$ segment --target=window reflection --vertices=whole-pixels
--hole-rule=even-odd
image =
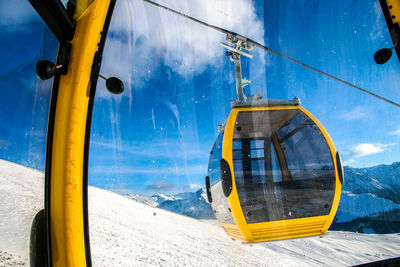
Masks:
[[[251,223],[309,217],[329,214],[331,204],[333,200],[335,180],[334,166],[328,145],[321,132],[311,119],[299,110],[283,110],[280,111],[239,112],[237,119],[237,127],[234,134],[234,151],[233,156],[235,179],[240,201],[247,223]]]
[[[212,148],[212,151],[210,155],[209,164],[208,176],[210,177],[211,191],[213,201],[212,205],[214,213],[218,221],[225,223],[233,224],[234,222],[229,205],[227,198],[223,194],[222,186],[221,184],[220,165],[220,161],[222,158],[222,146],[224,131],[221,131],[218,136]]]

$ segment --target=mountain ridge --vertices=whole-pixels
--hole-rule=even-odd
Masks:
[[[217,224],[195,219],[145,205],[104,189],[89,186],[89,224],[91,253],[94,266],[224,266],[267,266],[271,265],[296,266],[300,265],[315,266],[346,266],[386,259],[398,256],[400,248],[400,235],[370,235],[336,231],[320,236],[279,241],[248,244],[232,240]],[[0,233],[0,266],[28,265],[29,239],[32,220],[37,211],[43,208],[43,185],[44,177],[43,173],[12,163],[0,160],[0,205],[3,211],[0,222],[3,227]]]
[[[382,164],[366,168],[356,168],[344,166],[344,183],[339,207],[333,223],[330,229],[358,232],[375,233],[391,233],[400,232],[400,162],[394,162],[391,164]],[[210,205],[207,201],[205,189],[203,188],[195,192],[186,192],[173,195],[156,194],[151,197],[134,199],[139,202],[146,204],[151,203],[150,206],[159,208],[198,219],[215,219]]]

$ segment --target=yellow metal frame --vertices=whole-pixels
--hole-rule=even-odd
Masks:
[[[233,183],[232,188],[232,192],[228,198],[230,206],[236,225],[221,224],[224,229],[236,229],[240,231],[243,236],[243,240],[247,242],[253,242],[293,238],[322,234],[326,233],[334,218],[339,204],[341,191],[341,183],[339,179],[338,169],[338,165],[336,161],[336,150],[332,141],[326,130],[318,120],[309,112],[304,108],[300,106],[288,106],[286,107],[265,107],[243,108],[234,108],[231,112],[226,122],[225,131],[223,142],[222,157],[228,162],[231,169]],[[283,110],[292,110],[295,109],[300,110],[310,118],[318,126],[326,141],[330,150],[335,169],[336,181],[334,198],[329,215],[295,219],[249,224],[245,220],[238,196],[233,168],[232,143],[235,124],[239,112],[248,111]]]
[[[53,266],[86,266],[85,243],[84,235],[83,208],[83,184],[85,131],[89,99],[89,93],[91,85],[90,78],[94,55],[97,50],[109,6],[111,0],[98,0],[90,4],[79,16],[76,20],[76,28],[72,45],[68,73],[60,77],[55,115],[51,159],[50,218],[52,262]]]
[[[387,5],[389,9],[388,8],[393,24],[398,23],[400,24],[400,1],[398,0],[386,0]],[[389,8],[390,7],[392,8]]]

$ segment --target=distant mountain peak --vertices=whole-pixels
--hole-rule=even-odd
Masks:
[[[383,164],[366,168],[362,168],[344,167],[345,182],[342,188],[342,196],[340,202],[338,211],[332,229],[354,231],[352,230],[362,231],[367,226],[377,232],[382,231],[393,232],[395,228],[389,226],[381,227],[376,219],[373,224],[368,223],[376,218],[385,218],[392,215],[392,221],[399,217],[400,203],[400,162],[394,162],[393,164],[387,165]],[[128,197],[138,202],[154,207],[156,207],[191,217],[201,219],[213,219],[215,218],[210,205],[206,200],[206,192],[204,187],[194,192],[186,192],[170,195],[159,193],[155,194],[150,197],[146,197],[138,195],[129,195]]]
[[[163,209],[176,213],[199,219],[215,219],[215,218],[210,205],[206,199],[206,193],[204,187],[194,192],[186,192],[180,193],[173,195],[168,195],[161,193],[154,194],[150,197],[143,196],[138,194],[128,194],[125,196],[133,200],[153,207],[157,207]]]

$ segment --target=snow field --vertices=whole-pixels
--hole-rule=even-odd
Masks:
[[[234,241],[224,233],[221,227],[167,211],[147,206],[130,200],[122,196],[93,187],[89,189],[89,212],[92,256],[93,266],[236,266],[246,266],[286,265],[296,262],[296,258],[289,257],[283,258],[279,263],[275,260],[281,257],[279,253],[271,251],[266,256],[266,250],[263,246],[242,244],[241,241]]]
[[[400,246],[400,234],[379,235],[375,234],[361,234],[346,232],[330,232],[324,236],[260,243],[246,244],[228,237],[215,221],[198,220],[142,204],[117,194],[97,188],[89,187],[89,212],[91,249],[93,266],[291,266],[346,266],[399,256]],[[0,160],[0,266],[20,266],[27,265],[28,259],[30,227],[34,216],[43,206],[43,173],[9,162]]]
[[[27,264],[29,249],[30,228],[34,217],[39,210],[43,208],[44,176],[42,172],[25,167],[6,161],[0,159],[0,256],[0,266],[17,266],[15,265],[1,265],[5,262],[11,262],[9,257],[22,258]]]
[[[198,220],[135,202],[120,195],[97,188],[91,187],[89,191],[90,229],[93,266],[319,266],[323,265],[334,266],[346,266],[399,256],[400,246],[400,234],[381,235],[375,234],[362,234],[334,231],[322,236],[295,239],[260,243],[245,244],[237,240],[233,240],[227,236],[220,226],[213,221]]]

